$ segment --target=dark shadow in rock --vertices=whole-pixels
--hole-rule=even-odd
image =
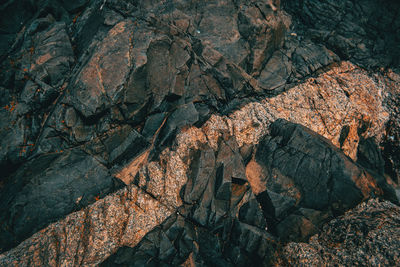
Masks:
[[[358,163],[365,168],[370,170],[376,172],[381,175],[384,175],[384,169],[385,163],[382,156],[381,151],[376,143],[375,138],[371,137],[366,139],[362,138],[361,138],[358,146],[357,155],[357,163]]]

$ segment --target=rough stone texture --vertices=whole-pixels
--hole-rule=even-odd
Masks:
[[[333,220],[324,226],[319,234],[312,237],[309,243],[289,243],[283,250],[284,264],[292,266],[304,265],[309,266],[321,265],[328,266],[371,265],[393,266],[397,265],[400,260],[399,250],[400,216],[400,207],[389,202],[381,202],[374,199],[358,206],[344,215]]]
[[[51,222],[88,204],[94,202],[96,198],[102,197],[120,187],[120,182],[111,176],[107,169],[96,161],[93,157],[88,157],[82,150],[76,149],[62,153],[56,153],[41,156],[34,160],[22,166],[15,175],[10,177],[6,184],[1,189],[1,202],[5,204],[1,206],[1,235],[0,242],[3,247],[10,248],[39,230]],[[14,177],[23,177],[23,179],[17,179]]]
[[[376,137],[378,142],[384,138],[386,125],[389,119],[389,113],[384,104],[386,97],[387,87],[372,78],[364,71],[347,62],[343,62],[340,66],[335,67],[319,76],[310,79],[286,92],[275,97],[265,99],[260,103],[250,104],[232,113],[231,118],[240,117],[245,113],[251,114],[251,120],[238,123],[234,131],[239,143],[256,138],[265,133],[270,123],[279,118],[283,118],[293,122],[302,124],[317,132],[333,142],[335,146],[339,147],[355,161],[357,157],[357,149],[360,138]]]
[[[248,166],[259,177],[253,177],[249,184],[255,183],[259,191],[258,196],[268,189],[268,194],[273,193],[270,197],[275,210],[280,209],[277,217],[276,228],[279,236],[284,240],[306,239],[316,231],[325,218],[340,213],[353,207],[363,200],[376,196],[383,195],[392,201],[398,203],[395,191],[386,182],[384,177],[377,174],[373,175],[360,168],[342,154],[329,142],[303,127],[283,120],[277,120],[271,126],[271,134],[260,142],[257,148],[254,165],[261,165],[257,171],[253,166]],[[265,205],[270,206],[269,200]]]
[[[19,97],[11,96],[4,104],[5,108],[1,112],[1,126],[1,145],[0,164],[6,171],[8,166],[18,164],[32,152],[34,144],[39,133],[40,124],[43,119],[43,110],[52,102],[56,99],[62,89],[64,81],[74,61],[72,48],[67,34],[65,22],[55,22],[52,16],[35,20],[26,31],[24,41],[22,45],[25,53],[21,51],[18,55],[18,62],[10,61],[12,65],[17,65],[18,67],[14,74],[14,90],[20,90]],[[3,176],[8,173],[2,173]]]
[[[57,222],[40,231],[14,249],[0,256],[1,264],[7,266],[24,266],[33,265],[62,266],[79,265],[94,266],[100,263],[120,246],[127,245],[133,246],[150,230],[161,223],[172,212],[166,207],[161,205],[150,196],[139,189],[135,186],[131,186],[106,197],[87,208],[69,215],[64,219]]]
[[[104,262],[102,266],[124,266],[132,264],[162,266],[182,264],[229,266],[244,266],[249,264],[267,266],[276,260],[279,244],[273,234],[279,236],[280,240],[294,240],[303,239],[311,235],[333,216],[331,209],[337,212],[347,210],[368,197],[371,189],[377,194],[389,185],[374,186],[374,178],[356,165],[325,139],[298,125],[277,121],[272,126],[272,137],[276,131],[286,132],[286,128],[297,129],[297,136],[291,138],[293,150],[297,149],[310,152],[310,159],[321,153],[328,153],[334,162],[342,162],[343,166],[331,167],[333,169],[321,171],[332,172],[332,189],[327,189],[322,195],[328,195],[328,191],[332,190],[334,196],[329,201],[339,201],[343,206],[332,204],[331,208],[326,207],[321,199],[316,198],[315,187],[308,191],[303,188],[310,187],[318,180],[297,175],[301,184],[289,185],[300,199],[294,200],[287,196],[290,192],[275,191],[277,187],[268,185],[269,190],[258,191],[254,187],[254,174],[259,174],[258,170],[249,162],[246,169],[237,144],[233,137],[229,137],[229,130],[213,130],[220,135],[214,149],[206,144],[203,135],[207,135],[210,126],[209,121],[200,131],[195,128],[188,129],[178,135],[178,146],[176,150],[187,164],[186,185],[180,190],[179,195],[184,205],[178,208],[178,213],[168,218],[165,222],[148,233],[137,246],[120,248],[116,253]],[[152,178],[144,180],[140,174],[138,183],[150,193],[157,192],[155,198],[160,199],[158,190],[152,190]],[[263,149],[265,140],[257,146],[256,158],[272,154]],[[347,182],[343,179],[351,172],[362,175],[353,182],[350,175]],[[281,176],[272,179],[284,182],[289,179]],[[394,197],[393,188],[386,195]],[[156,173],[160,173],[160,167],[155,164]],[[293,169],[289,164],[277,164]],[[306,202],[308,196],[314,205]],[[317,171],[310,169],[309,176]],[[364,187],[365,183],[376,188]],[[193,150],[182,150],[191,146]],[[344,183],[346,187],[336,188]],[[308,136],[309,140],[301,139]],[[214,128],[220,124],[213,124]],[[297,158],[304,158],[302,154]],[[253,173],[249,173],[249,166]],[[323,187],[322,182],[319,188]]]
[[[280,250],[277,239],[303,240],[318,230],[321,224],[373,194],[394,200],[392,186],[399,196],[399,5],[395,0],[294,1],[226,0],[118,1],[118,0],[71,1],[62,0],[25,1],[9,0],[0,5],[0,227],[2,262],[34,259],[29,264],[46,265],[46,260],[54,256],[62,258],[57,241],[53,241],[48,229],[84,211],[98,213],[100,202],[107,206],[124,193],[139,190],[150,206],[161,207],[155,215],[145,209],[143,217],[130,222],[135,230],[138,225],[145,231],[137,233],[133,230],[124,234],[122,230],[111,234],[96,224],[96,219],[84,220],[85,229],[67,239],[89,249],[71,253],[63,258],[65,264],[98,264],[121,248],[106,264],[116,264],[116,261],[160,264],[211,265],[269,265]],[[321,201],[327,205],[319,207],[311,200],[315,158],[339,159],[333,166],[321,169],[343,175],[330,175],[332,183],[317,184],[319,195],[335,185],[359,198],[337,205],[335,201]],[[286,193],[271,187],[267,165],[275,171]],[[279,118],[308,127],[317,134],[297,125],[295,131],[277,127]],[[304,161],[311,162],[302,169],[291,170],[291,167],[305,151]],[[126,223],[133,210],[119,213],[115,217]],[[142,218],[158,216],[160,219],[142,227]],[[34,240],[28,237],[43,228],[43,234]],[[261,150],[278,151],[274,155],[260,155]],[[333,143],[329,144],[316,134],[324,136]],[[3,252],[29,239],[14,250]],[[93,243],[102,238],[113,241]],[[290,137],[295,144],[289,142],[283,136]],[[283,161],[285,166],[274,166]]]
[[[114,26],[109,32],[103,42],[99,45],[87,64],[82,69],[77,76],[74,85],[74,90],[71,90],[72,98],[72,104],[74,108],[86,117],[92,117],[104,112],[105,110],[110,108],[112,104],[120,102],[123,94],[122,89],[130,70],[130,42],[133,30],[133,23],[130,21],[123,21]]]
[[[400,62],[399,45],[399,38],[400,20],[398,13],[400,6],[398,2],[394,1],[381,1],[365,0],[354,2],[349,0],[337,1],[324,0],[320,1],[304,0],[306,1],[282,1],[285,10],[294,15],[297,20],[296,26],[293,30],[300,36],[307,36],[317,42],[323,43],[342,58],[351,60],[366,67],[379,67],[391,65],[399,66]]]
[[[120,250],[109,261],[121,262],[146,261],[153,257],[156,263],[160,261],[165,264],[182,263],[191,254],[194,261],[207,264],[210,253],[219,259],[223,265],[230,263],[240,265],[250,262],[266,264],[274,259],[275,250],[278,245],[271,234],[276,232],[276,218],[288,218],[283,223],[294,223],[306,231],[312,231],[300,223],[294,218],[304,218],[300,222],[311,221],[316,224],[327,219],[320,212],[306,205],[298,211],[300,215],[290,215],[283,207],[293,207],[296,203],[286,199],[273,191],[264,194],[255,191],[257,195],[252,194],[252,182],[245,170],[245,165],[239,150],[244,144],[238,146],[231,134],[237,123],[252,119],[250,114],[240,120],[215,116],[200,129],[193,127],[183,130],[177,137],[176,144],[172,150],[166,149],[160,155],[159,161],[144,162],[136,173],[129,171],[130,165],[120,172],[125,176],[133,176],[131,185],[115,193],[76,213],[69,215],[66,219],[51,225],[2,256],[2,262],[6,264],[17,259],[18,263],[23,264],[20,252],[24,254],[24,261],[28,262],[36,255],[24,251],[37,251],[45,255],[55,255],[63,242],[55,243],[53,247],[47,244],[55,239],[44,238],[50,231],[65,231],[51,229],[61,229],[70,218],[85,218],[84,213],[95,214],[105,210],[104,205],[116,212],[121,209],[121,214],[115,216],[115,220],[122,224],[126,221],[126,217],[134,216],[140,211],[142,215],[131,219],[128,223],[133,230],[115,231],[115,226],[110,223],[110,228],[103,228],[97,225],[110,221],[107,216],[101,223],[94,219],[86,220],[84,225],[93,236],[82,240],[80,236],[83,230],[67,234],[69,242],[76,242],[90,249],[79,251],[63,260],[71,264],[76,258],[87,264],[97,264],[121,246],[132,247]],[[172,248],[157,239],[146,241],[153,235],[160,237],[176,228],[179,231],[187,231],[192,234],[167,237],[166,244],[185,242],[189,244]],[[142,201],[135,205],[134,197],[128,198],[131,202],[123,204],[125,194],[136,194],[142,195]],[[315,137],[312,141],[335,150],[325,141],[318,141],[323,137]],[[46,258],[35,258],[35,262],[44,264],[54,256]],[[214,149],[206,144],[217,135]],[[173,218],[161,223],[166,218],[175,211],[179,212]],[[94,244],[99,238],[110,243]],[[215,243],[219,247],[212,248],[208,242]],[[214,242],[215,231],[221,234]],[[249,143],[255,145],[258,141],[249,139]],[[154,223],[148,224],[154,216],[162,219],[154,219]],[[152,256],[149,251],[160,251]],[[356,202],[363,200],[362,193]],[[199,229],[193,229],[193,225],[199,225]],[[194,231],[198,237],[191,236]],[[343,154],[342,159],[349,161]],[[146,223],[147,227],[143,228],[142,223]],[[225,121],[225,127],[219,121]],[[143,229],[139,234],[136,229]],[[162,228],[152,229],[158,225]],[[359,169],[353,164],[354,170]],[[146,234],[146,239],[140,240]],[[306,191],[304,197],[309,195]]]
[[[385,161],[385,172],[389,174],[395,182],[399,183],[400,179],[400,168],[399,170],[400,162],[399,154],[400,150],[400,131],[399,133],[400,125],[399,107],[400,99],[400,76],[398,72],[389,71],[385,77],[384,82],[387,87],[388,96],[386,100],[386,104],[389,110],[390,115],[389,120],[386,124],[386,130],[384,139],[380,142],[383,147],[382,155]]]
[[[278,244],[273,236],[265,231],[266,223],[260,206],[246,181],[245,166],[235,139],[226,133],[224,138],[218,140],[215,149],[207,145],[205,129],[189,128],[177,136],[177,145],[173,151],[161,153],[160,160],[169,164],[165,167],[166,177],[162,177],[162,165],[155,163],[149,163],[147,173],[143,175],[140,170],[134,182],[163,203],[167,203],[171,207],[175,205],[177,212],[160,225],[147,234],[137,246],[121,248],[101,265],[108,266],[141,265],[162,266],[177,265],[187,261],[197,264],[204,265],[230,266],[237,265],[241,266],[245,263],[268,265],[273,259],[274,251]],[[175,180],[173,184],[183,185],[175,191],[166,192],[162,191],[171,187],[168,176],[174,174]],[[182,166],[176,166],[176,159],[180,159]],[[170,163],[175,168],[170,175]],[[185,178],[177,181],[176,177]],[[186,172],[178,174],[182,169]],[[179,198],[179,204],[174,200]]]

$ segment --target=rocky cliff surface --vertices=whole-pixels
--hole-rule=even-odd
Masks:
[[[398,2],[387,0],[259,1],[224,0],[214,1],[116,1],[112,0],[70,1],[21,1],[9,0],[0,6],[3,15],[0,19],[0,92],[1,96],[0,125],[0,265],[9,266],[141,266],[187,266],[354,265],[395,265],[399,263],[400,135],[400,6]]]

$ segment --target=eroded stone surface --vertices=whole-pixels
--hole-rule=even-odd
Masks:
[[[227,200],[234,197],[233,192],[241,188],[233,185],[230,179],[235,178],[235,182],[241,184],[249,182],[253,188],[253,192],[260,196],[257,200],[261,202],[261,209],[267,196],[266,213],[269,207],[276,205],[275,212],[281,218],[289,218],[284,225],[293,223],[301,225],[308,225],[315,218],[319,219],[325,217],[316,214],[315,207],[307,206],[304,208],[314,208],[310,211],[303,210],[300,217],[288,217],[287,209],[292,207],[301,200],[300,191],[293,189],[293,195],[285,196],[294,198],[293,202],[283,196],[279,197],[274,190],[268,186],[269,193],[262,195],[266,188],[263,184],[255,186],[253,181],[263,177],[263,172],[259,173],[256,168],[249,167],[246,174],[244,167],[237,169],[243,160],[239,152],[240,148],[250,145],[257,145],[264,136],[270,133],[269,124],[282,114],[283,119],[287,116],[294,121],[298,120],[308,122],[302,117],[298,118],[294,116],[303,114],[290,108],[285,111],[283,104],[281,109],[276,111],[271,107],[274,103],[288,103],[289,107],[296,95],[296,90],[301,91],[308,90],[313,91],[321,88],[312,81],[294,88],[287,93],[265,101],[261,103],[251,103],[227,116],[212,115],[210,119],[200,128],[192,127],[181,130],[176,139],[176,143],[172,149],[167,149],[161,152],[159,161],[151,161],[148,157],[148,152],[144,152],[139,164],[135,163],[136,168],[132,168],[129,164],[126,170],[122,170],[119,178],[128,183],[132,183],[128,188],[140,187],[153,202],[174,211],[183,204],[180,194],[182,186],[195,177],[209,177],[200,173],[187,175],[188,171],[196,172],[196,168],[190,163],[193,156],[191,151],[199,149],[215,155],[215,161],[222,165],[221,169],[211,165],[212,173],[222,175],[220,182],[221,189],[215,192],[218,201],[214,203],[214,211],[217,216],[210,220],[208,211],[211,199],[207,200],[203,197],[215,193],[207,192],[193,195],[186,200],[190,202],[190,198],[200,199],[199,208],[193,215],[193,219],[204,225],[215,224],[226,212],[224,206]],[[375,135],[377,130],[383,123],[381,117],[371,116],[371,126],[364,131],[364,136]],[[354,94],[358,97],[366,95],[367,90],[377,93],[379,87],[370,79],[367,86],[360,86]],[[354,110],[363,114],[376,111],[369,106],[360,103],[360,107],[355,105]],[[369,195],[370,189],[362,186],[363,182],[358,182],[359,178],[355,178],[354,182],[361,187],[361,191],[367,190],[364,196],[362,192],[356,203]],[[320,134],[325,134],[330,124],[324,125],[321,118],[317,116],[320,126],[315,128]],[[339,102],[346,97],[339,94],[331,94],[331,100]],[[275,215],[264,215],[269,219],[270,228],[275,222]],[[354,72],[355,78],[363,72],[353,67],[348,73]],[[327,116],[327,120],[336,121],[336,113],[332,111],[331,118]],[[213,188],[216,180],[206,182],[209,188]],[[195,185],[196,190],[203,190],[205,185]],[[314,231],[311,226],[304,234],[306,236]],[[156,212],[157,216],[166,218],[169,213],[160,214]],[[339,71],[337,67],[331,74],[323,74],[334,76]],[[130,246],[134,245],[141,240],[134,238]],[[309,109],[309,113],[318,115],[317,110]],[[235,136],[235,141],[231,145],[230,136]],[[344,63],[345,71],[348,71],[348,63]],[[383,109],[380,105],[376,104],[375,109]],[[328,135],[334,143],[337,136],[333,137]],[[16,252],[9,252],[7,259]],[[90,206],[88,210],[94,209],[98,206]],[[226,172],[231,178],[224,178]],[[125,239],[131,239],[130,235],[126,235]],[[256,178],[249,172],[254,171]],[[239,162],[235,161],[235,157],[239,157]],[[36,246],[35,242],[27,243]],[[239,207],[247,202],[241,202]],[[115,194],[120,195],[122,190]],[[113,251],[117,246],[108,251]],[[328,90],[327,86],[322,88]],[[304,108],[300,109],[308,111]]]
[[[266,99],[261,103],[255,103],[232,114],[233,119],[243,113],[253,114],[251,120],[246,120],[238,124],[235,132],[240,143],[263,134],[271,121],[279,118],[283,118],[293,122],[301,124],[317,132],[332,141],[334,145],[341,148],[347,155],[356,161],[357,147],[360,137],[376,137],[378,141],[382,139],[385,133],[385,125],[389,118],[389,114],[383,103],[387,93],[386,87],[372,78],[364,71],[348,62],[344,62],[339,66],[335,67],[323,74],[315,78],[311,78],[304,83],[276,97]],[[347,128],[347,134],[342,134],[343,128]]]
[[[368,198],[382,193],[389,198],[394,197],[394,191],[379,177],[374,177],[356,165],[337,148],[326,139],[299,125],[280,120],[272,124],[271,137],[267,135],[256,147],[255,158],[248,163],[246,169],[235,138],[222,126],[219,130],[213,129],[213,135],[218,134],[215,148],[210,147],[202,135],[211,128],[209,122],[205,124],[202,129],[190,128],[178,135],[175,150],[186,149],[180,154],[169,154],[171,162],[175,162],[174,156],[182,155],[184,173],[177,176],[187,182],[179,192],[182,206],[177,209],[178,213],[170,217],[160,225],[147,234],[137,246],[121,248],[101,265],[106,266],[137,264],[163,265],[192,264],[213,264],[228,266],[255,264],[268,265],[277,260],[276,252],[279,246],[276,236],[285,241],[304,239],[317,232],[320,226],[336,215],[331,212],[339,213],[348,209]],[[139,173],[136,184],[154,194],[152,180],[162,182],[162,166],[151,163],[154,175]],[[280,144],[271,145],[276,151],[265,151],[268,140],[279,140]],[[159,197],[156,193],[155,198],[171,206],[175,204],[173,199]],[[319,161],[319,157],[326,158],[326,166],[319,166],[313,169]],[[329,178],[321,181],[317,169],[323,173],[327,172]],[[281,169],[281,174],[277,170],[274,177],[268,176],[275,171],[268,168]],[[265,164],[269,157],[274,159],[271,165]],[[300,160],[305,166],[294,167]],[[287,168],[288,172],[296,172],[293,176],[282,169]],[[169,188],[167,180],[164,187]]]
[[[14,249],[0,256],[1,265],[15,266],[28,265],[32,264],[37,265],[63,266],[76,265],[96,266],[112,253],[120,246],[135,246],[147,232],[164,221],[170,215],[172,211],[135,186],[131,186],[106,197],[87,208],[69,215],[64,219],[57,222],[40,231]]]
[[[77,76],[72,94],[73,102],[74,107],[86,117],[91,117],[103,112],[113,104],[121,100],[122,90],[130,68],[130,42],[133,31],[133,23],[130,21],[123,21],[113,27],[110,31],[102,44],[98,47],[88,63],[83,68]]]
[[[309,243],[290,243],[284,248],[283,253],[284,261],[280,264],[287,264],[291,266],[304,265],[324,265],[328,266],[347,265],[384,265],[386,266],[395,265],[400,261],[399,248],[399,232],[400,228],[399,221],[400,211],[398,206],[388,202],[382,202],[375,200],[370,200],[369,202],[361,204],[351,211],[347,212],[345,215],[333,220],[323,227],[321,233],[312,237]]]
[[[20,240],[24,240],[50,223],[55,221],[64,215],[72,212],[82,207],[94,202],[96,198],[102,197],[120,187],[118,180],[112,177],[107,168],[81,150],[75,148],[74,150],[44,155],[21,167],[10,182],[1,188],[1,201],[6,204],[1,206],[0,210],[1,224],[0,244],[6,248],[10,248],[18,244]],[[24,177],[24,179],[14,179],[19,176]]]
[[[333,1],[282,1],[284,9],[280,9],[280,1],[179,1],[101,1],[24,1],[10,0],[0,6],[4,14],[0,21],[0,105],[1,148],[0,159],[0,195],[7,200],[0,216],[13,218],[0,231],[0,235],[13,235],[13,244],[1,245],[0,250],[16,245],[37,230],[78,210],[109,194],[116,196],[122,192],[113,193],[121,184],[111,176],[119,178],[129,187],[139,188],[148,198],[143,202],[166,206],[171,211],[160,211],[162,217],[179,210],[161,223],[138,244],[144,233],[136,234],[136,228],[123,236],[119,230],[99,247],[92,243],[90,252],[85,250],[75,257],[95,262],[115,251],[122,243],[133,247],[117,253],[113,260],[133,259],[144,263],[246,265],[269,264],[276,250],[274,238],[265,231],[278,235],[286,228],[295,229],[295,234],[306,237],[318,230],[316,226],[328,219],[325,212],[309,206],[310,192],[295,178],[278,173],[279,183],[289,187],[291,179],[298,181],[286,194],[275,193],[262,179],[269,175],[253,157],[260,142],[265,147],[264,135],[273,135],[269,125],[280,118],[306,126],[325,137],[357,163],[345,158],[343,169],[357,174],[353,180],[365,198],[373,192],[379,195],[385,182],[376,184],[376,177],[385,177],[390,185],[398,183],[399,165],[398,80],[399,5],[392,1],[363,0],[356,3],[349,0]],[[94,220],[85,224],[98,230],[91,241],[74,234],[72,240],[86,244],[106,236],[104,228]],[[39,245],[32,245],[32,250],[44,252],[35,261],[45,265],[48,238]],[[277,134],[268,145],[285,144]],[[85,209],[91,214],[98,214],[98,208],[95,204]],[[125,222],[127,217],[118,208],[115,216]],[[342,60],[349,60],[368,69],[364,70]],[[286,151],[269,147],[287,157]],[[311,149],[314,156],[326,154]],[[157,223],[151,221],[145,233]],[[296,153],[305,150],[296,144]],[[80,157],[69,156],[79,150]],[[274,156],[272,162],[279,162],[279,157]],[[51,211],[48,206],[61,207]],[[304,140],[295,134],[295,140]],[[311,184],[313,180],[301,179]]]
[[[342,154],[331,143],[303,127],[283,120],[277,120],[271,126],[271,134],[262,140],[258,146],[255,156],[255,164],[261,165],[260,176],[252,178],[255,185],[264,184],[265,189],[272,200],[272,205],[278,212],[276,219],[276,230],[282,240],[305,240],[319,228],[321,223],[329,217],[334,216],[351,208],[362,201],[375,196],[384,196],[393,202],[398,203],[394,189],[389,186],[382,175],[369,173],[358,166]],[[260,191],[256,196],[263,195]],[[271,203],[264,203],[269,207]]]

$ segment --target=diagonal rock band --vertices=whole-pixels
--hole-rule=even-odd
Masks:
[[[116,0],[40,1],[10,0],[0,4],[0,103],[0,205],[0,266],[284,266],[399,265],[400,130],[400,5],[396,1],[386,0],[337,1],[221,0],[120,1]]]
[[[25,255],[25,251],[34,250],[45,257],[43,264],[56,265],[63,262],[70,264],[96,265],[119,247],[135,247],[135,249],[122,248],[104,264],[110,264],[126,254],[131,255],[126,260],[134,262],[146,262],[152,258],[138,255],[149,253],[149,245],[161,253],[153,261],[159,260],[176,264],[182,262],[191,254],[196,260],[207,261],[202,247],[213,240],[222,247],[215,249],[221,253],[219,261],[224,262],[225,251],[237,251],[228,257],[233,261],[252,261],[270,265],[274,255],[264,253],[279,246],[275,234],[282,240],[301,241],[316,233],[323,223],[370,197],[382,196],[394,200],[394,191],[382,181],[382,177],[369,174],[361,167],[356,165],[326,139],[299,125],[283,120],[278,120],[271,125],[271,134],[261,139],[258,144],[251,144],[253,152],[248,152],[228,133],[233,131],[221,117],[219,124],[207,123],[200,129],[193,127],[178,135],[178,143],[174,150],[168,149],[162,152],[159,161],[153,161],[141,168],[132,184],[46,228],[22,243],[16,248],[2,255],[0,261],[7,265],[17,259],[21,263],[37,260],[35,254]],[[216,145],[213,150],[206,142],[213,139]],[[259,244],[264,244],[264,249],[257,254]],[[185,243],[185,247],[174,247],[175,243]],[[209,236],[210,240],[200,240],[201,235]],[[196,241],[202,249],[196,252],[195,245]],[[61,254],[57,251],[61,247],[67,249]],[[241,119],[229,123],[234,127]],[[252,253],[253,259],[246,258],[248,253]],[[163,242],[169,242],[164,248],[160,247]]]

